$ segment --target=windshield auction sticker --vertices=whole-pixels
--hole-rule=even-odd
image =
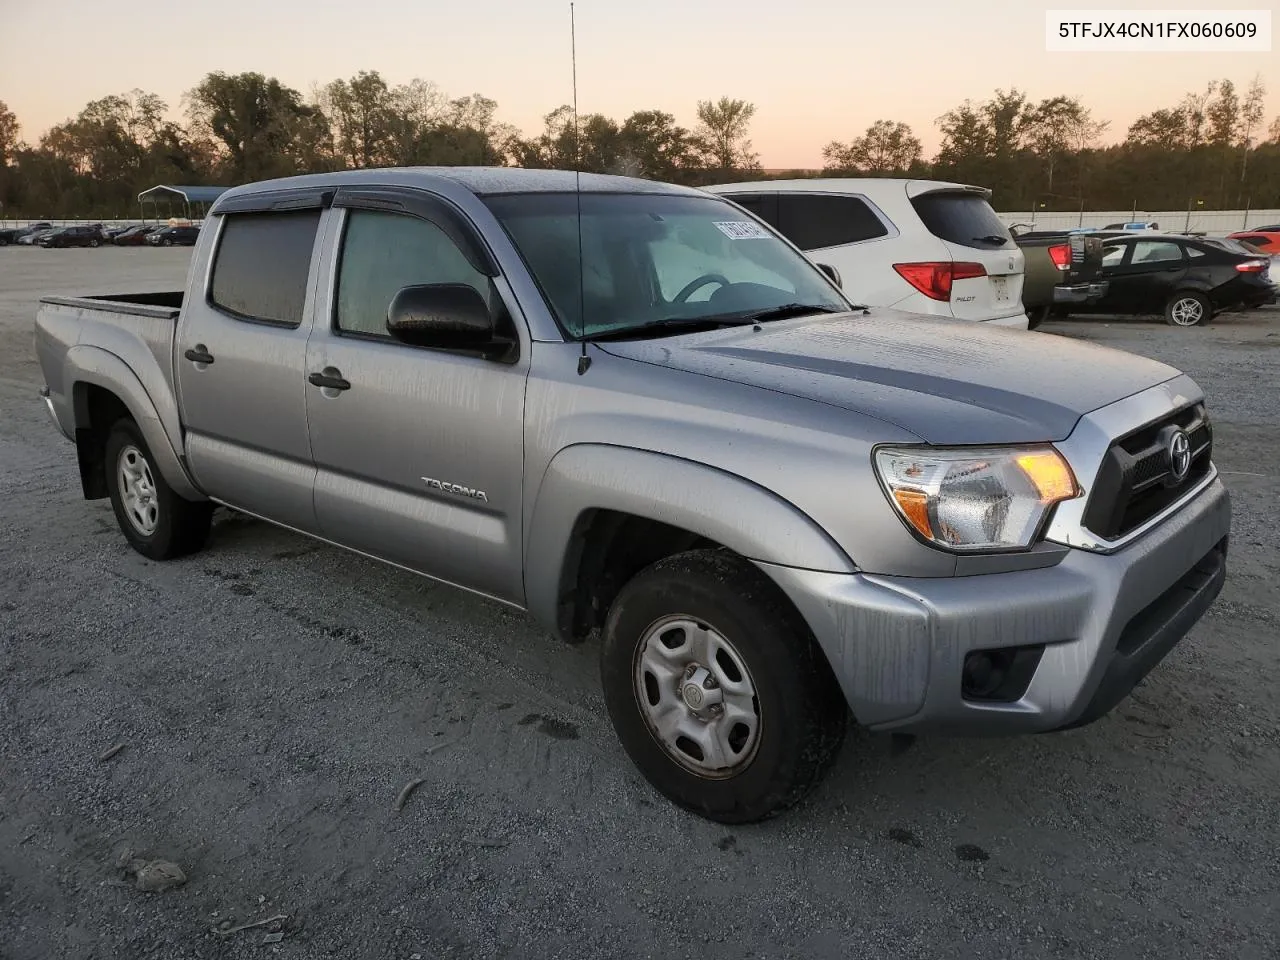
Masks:
[[[1268,9],[1206,10],[1178,9],[1098,10],[1050,10],[1046,12],[1046,51],[1058,52],[1270,52],[1272,48],[1272,11]]]
[[[771,237],[770,233],[758,224],[744,221],[729,221],[727,222],[715,222],[715,226],[726,236],[733,240],[754,239],[767,239]]]

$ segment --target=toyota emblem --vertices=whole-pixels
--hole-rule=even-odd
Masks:
[[[1176,430],[1170,437],[1168,445],[1169,468],[1174,481],[1180,484],[1186,477],[1191,467],[1191,452],[1188,434],[1181,430]]]

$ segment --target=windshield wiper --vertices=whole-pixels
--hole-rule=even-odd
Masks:
[[[993,234],[970,238],[975,242],[989,243],[1003,246],[1007,242],[1009,238]]]
[[[595,334],[587,338],[592,341],[613,340],[664,334],[677,331],[688,332],[726,327],[750,325],[762,321],[777,320],[814,313],[839,313],[846,312],[843,308],[830,305],[791,303],[762,310],[729,314],[716,314],[698,317],[681,317],[664,319]],[[854,309],[866,309],[855,305]]]
[[[750,322],[755,322],[784,319],[809,314],[821,313],[826,314],[848,312],[844,309],[833,305],[816,304],[790,303],[763,310],[733,315],[733,319]],[[864,309],[858,305],[854,305],[853,309]]]

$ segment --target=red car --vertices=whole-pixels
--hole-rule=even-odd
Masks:
[[[1256,230],[1241,231],[1230,234],[1228,238],[1249,244],[1262,252],[1274,257],[1280,254],[1280,224],[1273,227],[1266,227]]]

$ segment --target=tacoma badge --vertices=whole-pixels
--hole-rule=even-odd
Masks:
[[[430,488],[480,501],[487,502],[487,496],[484,491],[427,477],[421,477],[425,484]]]

